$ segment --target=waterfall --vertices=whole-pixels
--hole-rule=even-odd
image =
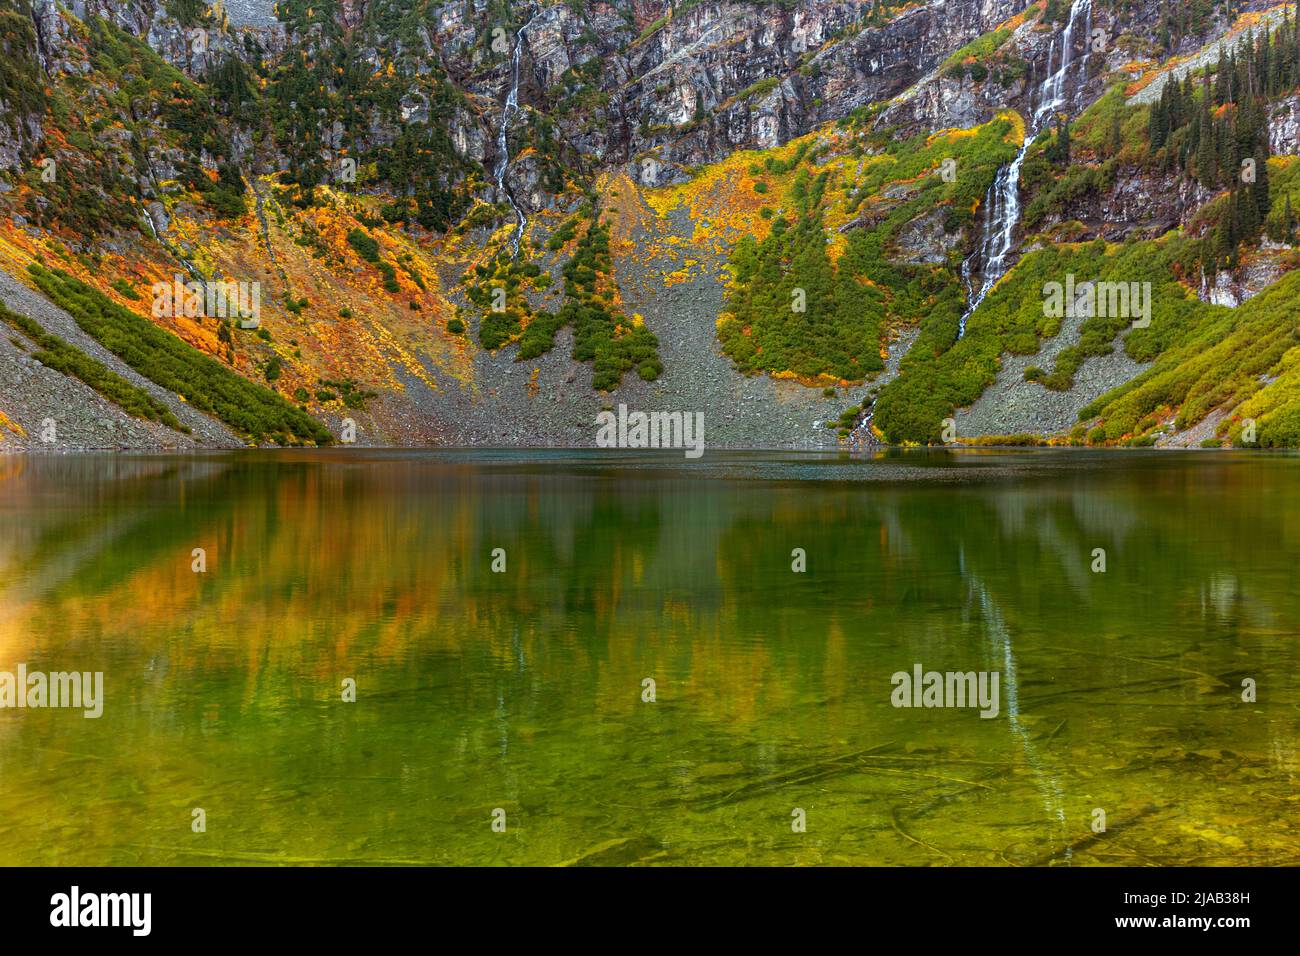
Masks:
[[[959,322],[958,339],[964,338],[967,322],[999,279],[1005,274],[1021,212],[1019,190],[1021,169],[1030,147],[1050,119],[1067,101],[1066,80],[1075,66],[1087,63],[1092,0],[1073,0],[1069,20],[1061,37],[1061,54],[1057,61],[1055,40],[1050,44],[1046,78],[1039,86],[1037,107],[1026,124],[1025,139],[1012,162],[998,171],[983,204],[983,230],[980,245],[962,264],[962,276],[967,292],[967,308]],[[856,446],[859,433],[869,437],[875,402],[851,433],[850,439]],[[1083,40],[1083,55],[1076,58],[1074,48],[1081,35]],[[976,263],[982,264],[977,288]]]
[[[511,86],[503,109],[498,139],[498,161],[496,169],[496,183],[499,190],[504,193],[516,216],[516,225],[511,237],[512,259],[518,256],[521,240],[528,220],[505,183],[505,176],[510,159],[507,138],[508,130],[511,117],[518,109],[519,76],[523,42],[527,31],[542,14],[538,12],[518,31],[512,55]]]
[[[1061,38],[1061,53],[1057,69],[1053,72],[1055,41],[1049,48],[1048,75],[1039,88],[1039,105],[1026,125],[1025,139],[1014,160],[998,172],[986,198],[983,239],[977,251],[962,264],[968,292],[968,306],[959,323],[958,339],[964,336],[967,321],[1007,269],[1007,260],[1012,250],[1015,230],[1021,215],[1019,190],[1021,169],[1030,147],[1054,113],[1067,103],[1065,81],[1073,66],[1087,62],[1092,0],[1073,0],[1069,20]],[[981,285],[975,289],[973,259],[978,258],[983,264]],[[1080,34],[1084,42],[1084,53],[1079,59],[1074,56],[1074,47]]]

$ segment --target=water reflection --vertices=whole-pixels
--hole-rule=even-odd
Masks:
[[[1291,457],[1091,454],[999,452],[887,453],[877,457],[725,454],[691,464],[667,455],[266,453],[191,457],[0,457],[0,667],[104,670],[109,702],[98,722],[55,711],[0,711],[0,863],[409,862],[454,863],[1221,863],[1293,861],[1297,840],[1286,827],[1297,771],[1293,568],[1300,540],[1300,479]],[[940,670],[1001,670],[1002,714],[891,708],[889,676],[918,662]],[[790,832],[792,807],[808,811],[808,833]],[[189,831],[194,806],[207,809],[209,832]],[[1262,688],[1257,704],[1240,702],[1244,677]],[[1110,833],[1092,834],[1092,810],[1106,809]],[[490,831],[490,811],[507,809],[507,834]],[[357,680],[357,703],[340,701],[341,680]],[[206,550],[208,573],[192,573],[192,549]],[[1090,571],[1093,549],[1107,550],[1107,572]],[[792,549],[807,553],[807,573],[791,571]],[[491,571],[494,548],[506,550],[506,572]],[[656,680],[656,702],[642,702],[645,678]]]

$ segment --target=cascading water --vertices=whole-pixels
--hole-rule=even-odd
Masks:
[[[1019,191],[1021,169],[1031,145],[1052,115],[1066,103],[1066,79],[1074,65],[1086,63],[1088,56],[1087,44],[1091,28],[1091,0],[1074,0],[1066,28],[1062,35],[1059,65],[1053,73],[1055,43],[1049,48],[1048,77],[1040,86],[1039,104],[1026,128],[1026,137],[1014,160],[999,171],[985,201],[984,232],[980,247],[963,265],[963,274],[968,288],[968,306],[959,323],[958,339],[964,336],[967,321],[1004,273],[1021,213]],[[975,289],[973,261],[977,258],[983,264],[979,289]],[[1074,47],[1080,34],[1085,42],[1082,58],[1075,59]]]
[[[496,170],[496,181],[498,189],[505,195],[516,216],[516,225],[511,237],[512,259],[518,256],[520,245],[527,220],[522,209],[515,200],[510,190],[505,183],[505,176],[510,160],[507,138],[511,116],[518,110],[519,75],[523,44],[526,32],[542,14],[538,12],[518,31],[512,55],[511,87],[504,105],[498,139],[498,162]]]
[[[1038,105],[1026,127],[1025,139],[1014,160],[999,170],[985,200],[982,238],[979,248],[963,262],[962,273],[967,290],[968,306],[959,323],[958,339],[964,336],[968,320],[1006,270],[1021,212],[1019,190],[1021,170],[1030,147],[1052,115],[1066,103],[1066,81],[1074,66],[1084,64],[1088,58],[1087,44],[1091,30],[1091,0],[1073,0],[1068,23],[1062,35],[1059,66],[1053,71],[1053,64],[1057,62],[1055,41],[1049,48],[1046,80],[1039,86]],[[874,415],[874,400],[849,437],[854,446],[873,441],[871,426]],[[1075,45],[1081,35],[1084,41],[1084,53],[1079,59],[1075,57]],[[976,262],[984,266],[979,273],[980,285],[976,287]]]

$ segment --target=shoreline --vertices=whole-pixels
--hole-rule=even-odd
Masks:
[[[327,446],[198,446],[186,449],[176,448],[74,446],[51,449],[38,446],[0,447],[0,456],[119,455],[125,457],[160,455],[187,456],[239,453],[469,453],[592,452],[617,457],[639,454],[658,454],[672,458],[683,457],[681,448],[606,448],[595,445],[384,445],[336,444]],[[1152,453],[1206,452],[1298,453],[1300,448],[1220,445],[1211,447],[1166,445],[1129,446],[1123,445],[1087,445],[1032,443],[971,442],[940,445],[894,445],[878,444],[867,447],[785,446],[705,445],[705,457],[711,451],[734,453],[772,454],[844,455],[866,459],[880,452],[995,452],[1029,451],[1095,453],[1099,452]]]

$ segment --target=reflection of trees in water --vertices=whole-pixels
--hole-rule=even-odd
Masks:
[[[940,845],[935,826],[981,819],[974,799],[955,800],[937,778],[972,776],[1000,760],[1001,775],[972,779],[975,797],[1036,804],[1050,815],[1051,836],[1033,832],[1055,852],[1067,844],[1060,816],[1086,826],[1070,801],[1079,779],[1073,763],[1103,747],[1132,756],[1132,739],[1115,737],[1104,705],[1122,694],[1181,694],[1170,702],[1161,733],[1203,741],[1224,727],[1222,713],[1197,706],[1195,670],[1213,667],[1211,651],[1240,632],[1294,612],[1283,579],[1300,536],[1296,496],[1269,470],[1203,484],[1144,475],[950,485],[771,484],[757,481],[612,480],[600,476],[287,456],[128,462],[106,479],[94,461],[0,480],[0,500],[20,505],[8,566],[24,569],[18,628],[8,638],[11,657],[56,657],[75,646],[78,666],[103,666],[130,702],[113,715],[114,738],[104,745],[116,775],[149,778],[160,759],[177,780],[202,779],[180,741],[198,739],[246,776],[232,783],[240,795],[273,757],[285,780],[317,780],[323,768],[387,781],[404,797],[424,794],[430,774],[500,782],[502,792],[525,794],[538,772],[626,766],[635,775],[640,760],[678,793],[708,794],[705,810],[735,794],[762,800],[771,788],[869,775],[894,799],[898,825]],[[927,666],[1003,669],[1008,729],[975,719],[924,749],[863,752],[879,739],[910,742],[888,712],[888,673],[921,660]],[[30,721],[5,744],[16,765],[37,766],[50,748],[69,748],[57,721]],[[1294,739],[1283,722],[1260,722],[1271,766],[1294,771]],[[341,675],[358,675],[368,705],[341,719],[332,701]],[[660,680],[661,703],[649,720],[638,702],[642,677]],[[211,547],[213,571],[189,572],[189,549]],[[1092,548],[1108,549],[1108,573],[1088,571]],[[491,548],[507,549],[508,573],[490,572]],[[808,572],[795,575],[791,549],[805,549]],[[715,762],[717,778],[694,776],[696,764]],[[928,787],[900,797],[901,779]],[[1237,735],[1242,750],[1255,746],[1251,733]],[[1204,649],[1210,664],[1181,656]],[[771,779],[745,791],[755,773]]]
[[[192,515],[188,521],[169,502],[155,500],[159,483],[207,482],[225,467],[216,461],[99,456],[50,456],[30,455],[5,460],[8,466],[0,474],[0,582],[9,582],[0,591],[0,623],[18,618],[33,602],[59,600],[66,596],[105,591],[133,572],[152,563],[163,538],[179,539],[209,521],[211,516]]]
[[[651,643],[688,667],[704,642],[740,636],[841,635],[888,608],[889,627],[916,641],[935,640],[925,614],[950,615],[963,604],[959,554],[1015,626],[1069,614],[1076,640],[1127,630],[1156,604],[1165,620],[1234,632],[1246,607],[1268,614],[1266,602],[1247,600],[1253,556],[1286,549],[1300,521],[1267,506],[1268,495],[1235,496],[1221,485],[1211,494],[1164,479],[1043,481],[967,486],[774,485],[752,482],[625,481],[388,461],[353,465],[341,461],[228,459],[51,459],[0,486],[11,500],[66,488],[60,508],[24,510],[25,533],[14,534],[9,566],[26,570],[23,592],[53,638],[112,614],[122,631],[187,630],[219,640],[227,654],[177,662],[190,667],[256,667],[282,660],[328,674],[337,660],[364,655],[402,659],[433,652],[485,654],[512,668],[532,658],[591,667]],[[205,576],[189,572],[189,549],[207,546],[214,570]],[[1109,572],[1095,576],[1088,568],[1093,547],[1107,548]],[[507,550],[508,573],[489,571],[494,547]],[[790,571],[792,548],[808,553],[808,573]],[[1241,553],[1241,540],[1256,541],[1256,551]]]

